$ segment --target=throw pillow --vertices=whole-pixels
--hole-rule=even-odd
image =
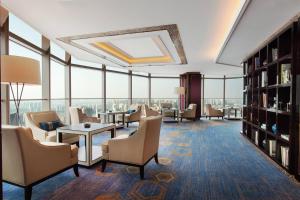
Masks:
[[[55,130],[59,127],[61,127],[64,125],[58,120],[54,120],[56,121],[44,122],[40,122],[39,124],[41,129],[45,130],[46,131],[51,131]]]

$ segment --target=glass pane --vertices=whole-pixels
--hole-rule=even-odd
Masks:
[[[51,75],[50,74],[51,82],[50,80],[51,85],[51,98],[65,98],[65,66],[53,60],[50,61],[51,71],[50,69]]]
[[[56,112],[61,120],[62,122],[66,122],[66,109],[67,101],[69,100],[59,99],[51,99],[51,110],[57,111]]]
[[[151,97],[154,98],[178,98],[178,94],[176,94],[175,89],[177,87],[179,87],[179,79],[175,78],[152,78],[151,81]]]
[[[128,92],[128,75],[115,73],[109,72],[107,72],[106,77],[106,92],[107,98],[125,98],[127,99],[129,97]]]
[[[72,67],[71,70],[71,91],[72,98],[102,98],[102,71],[98,70],[94,70],[76,67]]]
[[[9,13],[9,31],[17,35],[26,40],[39,47],[41,47],[42,39],[42,35],[34,29],[19,18],[14,15],[11,13]]]
[[[176,94],[175,89],[177,87],[179,87],[179,79],[177,78],[152,78],[151,81],[151,106],[156,108],[157,109],[159,108],[161,103],[164,102],[168,102],[172,103],[174,108],[177,108],[178,106],[178,94]]]
[[[209,104],[211,104],[213,107],[218,109],[223,108],[223,86],[224,80],[222,79],[204,79],[204,105]]]
[[[84,112],[89,116],[96,116],[103,111],[103,99],[87,99],[81,98],[83,99],[72,99],[72,106],[80,107],[84,108]]]
[[[102,68],[102,64],[98,63],[91,62],[87,61],[81,60],[78,59],[73,56],[72,57],[71,62],[72,64],[76,64],[86,66],[98,68]]]
[[[64,49],[59,46],[55,43],[51,41],[50,44],[50,52],[53,56],[54,55],[59,58],[63,60],[65,60],[65,53]]]
[[[22,46],[11,41],[9,41],[9,54],[12,55],[27,57],[37,60],[40,62],[40,66],[41,78],[42,80],[42,57],[41,55]],[[42,86],[40,85],[25,85],[22,96],[22,99],[42,99]],[[10,99],[13,99],[12,92],[10,95]],[[16,91],[16,87],[14,84],[13,89],[15,91]]]
[[[149,79],[147,78],[136,76],[132,76],[132,97],[135,98],[148,98],[149,92],[148,93],[149,87]]]
[[[232,117],[241,117],[241,110],[243,99],[243,91],[242,93],[243,87],[243,79],[241,78],[238,78],[234,79],[226,79],[225,86],[225,107],[227,108],[226,111],[227,116]]]
[[[25,125],[24,117],[24,113],[31,112],[37,112],[42,111],[42,101],[40,100],[25,100],[20,102],[20,111],[19,109],[20,123],[21,125]],[[16,124],[16,110],[15,105],[13,101],[10,101],[10,124]]]

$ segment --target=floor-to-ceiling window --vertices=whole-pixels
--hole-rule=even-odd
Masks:
[[[23,116],[25,112],[42,111],[42,89],[41,85],[36,86],[29,85],[25,85],[22,96],[22,100],[20,104],[20,123],[24,125],[24,120]],[[41,40],[42,36],[40,34],[17,17],[11,14],[9,16],[9,30],[11,33],[23,38],[29,42],[34,46],[41,47]],[[42,57],[41,52],[36,51],[28,47],[21,42],[11,37],[9,39],[9,55],[12,55],[28,57],[40,61],[40,70],[42,75]],[[13,99],[13,95],[17,95],[10,90],[10,106],[9,117],[11,125],[16,123],[16,108]],[[14,92],[16,92],[16,85],[13,85]]]
[[[133,71],[132,82],[132,103],[137,104],[148,104],[149,94],[149,79],[145,73],[134,73]],[[139,75],[141,76],[138,76]]]
[[[59,116],[61,120],[65,122],[66,114],[66,101],[67,101],[66,97],[65,76],[65,72],[66,68],[65,64],[61,63],[60,62],[53,59],[51,59],[50,66],[51,67],[50,74],[50,85],[51,91],[50,89],[51,103],[51,110],[55,110]]]
[[[224,78],[209,77],[205,77],[204,82],[204,105],[209,104],[213,105],[211,106],[217,109],[221,109],[223,108],[223,104],[224,86]]]
[[[90,116],[97,116],[97,114],[103,110],[102,91],[102,71],[99,69],[92,69],[72,66],[71,71],[71,95],[72,99],[71,104],[72,106],[76,106],[84,108],[85,113]]]
[[[173,107],[178,107],[178,101],[179,97],[177,93],[175,88],[178,87],[179,87],[179,78],[163,77],[152,77],[151,80],[151,106],[154,107],[160,107],[160,103],[163,102],[171,102],[173,105]]]
[[[236,117],[240,117],[242,113],[241,112],[241,111],[243,100],[242,92],[243,88],[243,79],[240,77],[236,77],[238,78],[231,77],[233,78],[226,78],[225,85],[225,108],[232,108],[228,110],[227,116],[228,114],[233,115]]]
[[[129,83],[129,79],[128,74],[119,73],[113,72],[107,72],[106,75],[106,108],[107,110],[116,111],[121,111],[126,110],[128,109],[129,99],[129,89],[128,87]]]

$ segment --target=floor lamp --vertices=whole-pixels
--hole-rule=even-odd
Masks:
[[[17,125],[20,125],[20,118],[19,114],[20,102],[21,101],[24,87],[25,84],[32,85],[41,85],[40,72],[40,66],[39,61],[30,58],[18,56],[3,55],[1,58],[1,84],[9,84],[13,97],[16,109],[16,121]],[[12,85],[16,83],[16,91],[14,91]]]
[[[176,87],[175,90],[176,94],[180,95],[179,96],[179,110],[183,110],[186,108],[185,107],[185,95],[184,97],[185,93],[185,88],[183,87]],[[182,101],[183,106],[182,106],[181,105],[181,98],[183,95],[183,103]],[[183,107],[183,109],[182,108],[180,107]]]

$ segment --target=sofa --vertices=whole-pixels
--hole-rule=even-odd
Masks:
[[[131,104],[126,114],[125,115],[125,120],[124,118],[126,125],[127,123],[127,128],[129,125],[129,123],[135,122],[139,122],[141,118],[142,112],[142,106],[138,104]],[[121,122],[122,121],[122,117],[120,114],[118,117],[118,122]]]
[[[20,187],[24,188],[25,192],[25,198],[26,200],[31,198],[32,191],[32,187],[37,184],[51,177],[68,169],[73,168],[75,175],[79,177],[78,168],[78,149],[76,145],[72,145],[60,143],[46,142],[39,142],[34,140],[32,132],[30,128],[11,126],[4,126],[2,130],[2,159],[3,181]]]

